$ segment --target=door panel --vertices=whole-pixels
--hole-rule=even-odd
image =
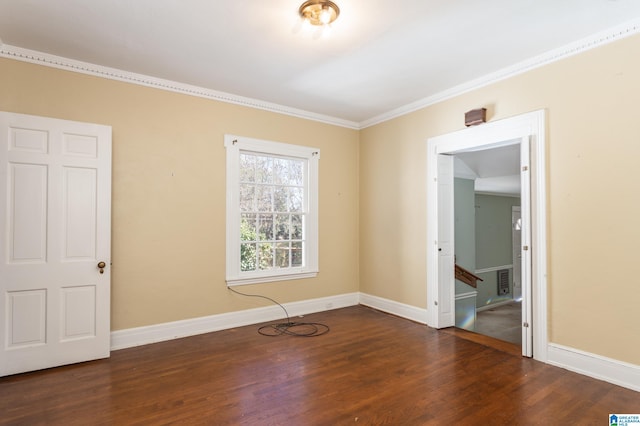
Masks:
[[[110,267],[111,129],[105,126],[0,112],[0,242],[0,304],[5,308],[0,315],[0,376],[99,358],[108,357],[110,346]],[[102,260],[107,266],[101,274],[97,264]]]
[[[9,237],[9,263],[46,263],[47,219],[47,165],[14,163],[9,165],[9,182],[10,194],[7,206]]]
[[[46,290],[28,290],[26,291],[12,291],[7,293],[7,326],[9,332],[7,345],[9,350],[27,346],[46,344]]]
[[[92,338],[96,336],[95,321],[95,310],[92,308],[95,306],[96,298],[95,286],[81,286],[77,287],[65,287],[61,289],[61,294],[62,310],[63,314],[61,328],[61,340],[66,341],[84,338]]]
[[[97,180],[96,169],[63,167],[63,203],[64,245],[65,249],[63,258],[65,261],[84,260],[88,259],[96,260],[96,202]]]
[[[12,127],[8,129],[9,131],[9,151],[15,152],[18,151],[39,153],[46,154],[48,151],[48,138],[49,134],[46,130],[22,128],[16,127]]]
[[[454,169],[453,156],[445,155],[438,155],[438,282],[438,328],[453,327],[455,323],[455,305],[454,300],[455,296],[454,263]]]

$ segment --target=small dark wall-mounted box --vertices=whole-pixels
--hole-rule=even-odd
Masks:
[[[486,108],[479,108],[481,109],[476,109],[469,111],[465,113],[465,124],[467,127],[479,124],[486,122]]]

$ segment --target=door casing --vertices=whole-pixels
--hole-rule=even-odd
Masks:
[[[519,301],[522,297],[522,284],[520,275],[521,271],[520,261],[521,257],[520,251],[521,243],[521,233],[520,229],[516,229],[517,222],[521,220],[521,211],[520,206],[512,206],[512,248],[513,270],[513,286],[512,291],[514,300]]]
[[[515,139],[529,138],[532,147],[531,154],[531,230],[531,241],[528,248],[532,258],[532,273],[531,298],[533,306],[532,319],[533,350],[531,355],[537,360],[547,361],[547,340],[546,227],[546,174],[545,157],[546,137],[545,110],[539,110],[533,112],[465,129],[459,131],[428,139],[427,144],[427,310],[427,325],[436,328],[450,326],[440,312],[440,298],[445,293],[439,288],[438,219],[438,159],[439,155],[467,150],[480,150],[512,144]]]

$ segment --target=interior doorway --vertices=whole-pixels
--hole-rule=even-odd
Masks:
[[[522,346],[522,318],[521,263],[523,258],[520,252],[521,220],[518,224],[518,231],[514,230],[514,211],[520,212],[521,196],[521,165],[520,140],[516,139],[511,144],[499,147],[454,153],[454,210],[455,224],[454,228],[455,264],[457,268],[463,268],[477,276],[478,280],[461,279],[455,281],[455,327]],[[516,232],[519,238],[513,239]]]
[[[520,140],[522,156],[523,177],[533,181],[531,190],[528,183],[522,187],[522,200],[529,200],[533,215],[523,206],[522,225],[530,224],[528,231],[522,233],[522,255],[529,257],[529,262],[522,261],[523,277],[531,276],[531,284],[522,283],[523,300],[527,300],[531,307],[523,307],[522,335],[523,339],[522,354],[545,362],[547,357],[546,258],[546,195],[545,172],[545,112],[541,110],[428,139],[427,155],[427,313],[427,325],[437,328],[454,326],[454,302],[453,275],[449,271],[453,266],[453,257],[440,259],[439,242],[450,237],[440,223],[442,218],[450,217],[451,211],[445,213],[451,197],[446,195],[449,187],[439,172],[454,154],[468,151],[489,149],[513,144],[515,140]],[[529,144],[531,144],[531,165],[529,161]]]

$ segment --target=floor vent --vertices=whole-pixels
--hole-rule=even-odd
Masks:
[[[498,295],[504,295],[509,294],[509,269],[502,269],[497,271],[497,291]]]

